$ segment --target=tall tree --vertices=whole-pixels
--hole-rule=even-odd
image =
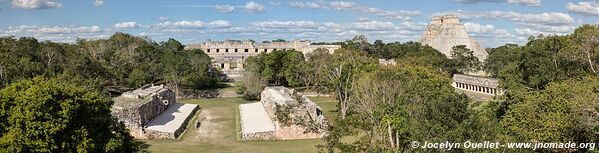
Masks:
[[[110,112],[111,99],[98,93],[75,84],[57,79],[46,79],[37,77],[14,83],[0,91],[0,147],[10,152],[133,152],[137,150],[134,140],[123,126],[118,124],[115,119],[111,117]]]
[[[372,69],[376,66],[375,60],[368,57],[362,52],[354,50],[347,50],[342,48],[335,51],[335,52],[329,61],[330,62],[327,67],[327,71],[325,75],[328,77],[329,83],[329,87],[333,89],[336,98],[338,102],[338,108],[342,118],[344,119],[347,115],[350,108],[349,105],[351,97],[350,97],[353,86],[353,81],[362,73],[368,71]]]
[[[479,71],[481,68],[481,63],[476,56],[473,55],[473,51],[469,49],[464,45],[460,45],[452,47],[451,56],[452,60],[455,65],[456,69],[461,73],[466,73]]]

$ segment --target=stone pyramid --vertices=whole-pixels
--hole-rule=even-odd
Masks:
[[[485,50],[485,49],[481,47],[479,43],[475,40],[468,36],[464,25],[459,22],[459,17],[450,15],[446,15],[444,16],[437,16],[433,17],[424,34],[420,41],[420,43],[424,45],[428,45],[436,49],[447,56],[449,58],[451,58],[451,53],[452,47],[459,45],[464,45],[469,49],[474,51],[474,55],[482,62],[486,59],[488,55]]]

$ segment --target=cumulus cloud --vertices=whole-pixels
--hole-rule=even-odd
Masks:
[[[218,12],[223,13],[231,13],[236,9],[233,6],[229,5],[216,5],[215,8]]]
[[[170,20],[166,17],[160,16],[162,17],[157,18],[161,21],[165,21]]]
[[[330,9],[342,11],[352,11],[360,13],[372,14],[378,16],[391,19],[405,20],[409,20],[411,16],[419,16],[421,13],[418,11],[405,11],[407,10],[392,11],[384,10],[379,8],[364,6],[354,2],[344,1],[333,1],[329,2],[319,1],[290,1],[288,5],[293,8],[308,9]]]
[[[339,1],[333,1],[329,3],[331,8],[335,9],[336,10],[347,10],[352,8],[356,8],[354,7],[358,6],[355,2]]]
[[[576,27],[571,25],[553,26],[542,25],[536,24],[519,24],[515,30],[517,34],[526,37],[531,36],[535,36],[540,34],[549,35],[561,35],[568,34],[574,32],[574,31]]]
[[[530,6],[540,6],[541,0],[454,0],[457,2],[469,4],[484,2],[502,3],[519,4],[519,5]]]
[[[599,3],[598,3],[594,1],[592,2],[579,2],[575,4],[576,3],[568,2],[566,5],[566,9],[571,12],[581,14],[587,16],[599,16]]]
[[[120,22],[122,23],[118,23],[114,25],[114,27],[119,28],[138,28],[142,26],[140,25],[135,22]]]
[[[524,23],[532,23],[546,25],[551,25],[555,26],[560,25],[569,25],[574,24],[574,19],[570,15],[563,13],[557,12],[535,13],[537,14],[529,13],[522,13],[507,11],[482,11],[478,12],[460,11],[455,12],[443,13],[437,13],[433,15],[440,15],[451,14],[459,16],[464,19],[480,18],[491,19],[500,19]]]
[[[232,26],[232,25],[229,21],[221,20],[217,20],[213,21],[207,24],[210,26],[214,28],[227,28]]]
[[[472,33],[487,33],[492,32],[496,30],[494,25],[488,24],[483,25],[478,23],[472,23],[468,22],[470,23],[464,23],[464,25],[466,29],[467,32]]]
[[[179,21],[175,22],[167,21],[156,24],[151,27],[154,27],[162,29],[174,29],[181,28],[186,29],[193,28],[191,29],[204,28],[227,28],[232,26],[232,25],[229,21],[221,20],[217,20],[209,22],[197,21],[192,21],[182,20],[184,21]]]
[[[315,9],[326,8],[329,6],[323,1],[290,1],[289,4],[289,6],[296,8],[300,8],[304,9],[308,8],[309,9]]]
[[[87,26],[73,27],[51,26],[40,26],[20,25],[22,26],[11,27],[10,26],[6,32],[5,30],[5,33],[14,34],[26,33],[39,34],[63,34],[82,33],[95,33],[102,32],[102,30],[99,26],[93,25],[95,26]]]
[[[265,10],[265,9],[264,5],[257,3],[253,1],[249,1],[251,2],[246,3],[244,7],[246,11],[253,13],[255,13],[264,12]]]
[[[95,0],[94,3],[95,6],[99,6],[104,5],[104,0]]]
[[[11,5],[16,8],[31,9],[42,9],[61,8],[62,6],[62,4],[57,2],[53,0],[12,0]]]
[[[265,21],[261,22],[253,22],[249,24],[256,27],[267,28],[317,28],[319,25],[316,23],[312,21]]]

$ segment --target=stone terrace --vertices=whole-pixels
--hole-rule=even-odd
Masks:
[[[165,138],[174,139],[178,137],[182,133],[186,126],[188,122],[198,109],[198,105],[194,104],[186,104],[176,103],[160,115],[150,121],[146,126],[145,131],[150,139],[156,139]]]
[[[271,119],[264,108],[260,102],[254,102],[256,103],[242,104],[239,106],[240,110],[241,121],[242,131],[242,140],[257,139],[271,139],[274,135],[275,127]]]

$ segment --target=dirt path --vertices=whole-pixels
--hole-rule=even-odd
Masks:
[[[206,141],[219,137],[220,133],[222,133],[222,123],[220,123],[216,120],[220,117],[215,115],[212,111],[214,110],[208,110],[208,109],[202,111],[198,119],[201,123],[199,128],[195,131],[196,133],[195,137],[194,138]]]

